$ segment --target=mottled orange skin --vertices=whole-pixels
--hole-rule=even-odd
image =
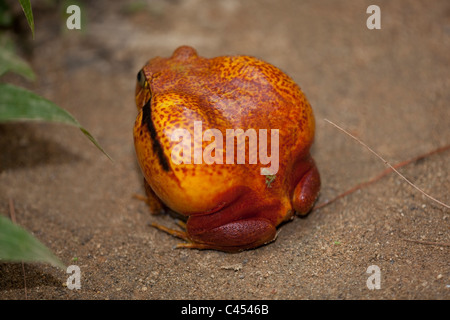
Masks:
[[[295,211],[302,216],[310,211],[318,195],[320,187],[319,173],[309,152],[314,137],[315,125],[313,112],[305,96],[291,78],[275,67],[265,62],[249,56],[225,56],[208,59],[198,56],[193,48],[184,46],[177,49],[170,58],[154,58],[142,69],[136,89],[136,103],[139,111],[134,128],[134,138],[137,157],[146,181],[151,210],[156,213],[167,207],[187,217],[186,231],[177,231],[158,226],[164,230],[187,241],[183,247],[232,251],[254,248],[274,240],[277,226],[293,217]],[[179,142],[172,142],[170,136],[176,128],[188,129],[194,138],[194,121],[203,121],[203,131],[213,128],[220,129],[225,140],[227,129],[270,129],[279,129],[279,170],[269,184],[267,176],[261,175],[260,169],[269,165],[249,164],[247,147],[245,164],[205,164],[174,164],[171,160],[172,148]],[[204,140],[203,149],[212,142]],[[270,153],[270,134],[268,134],[268,149]]]

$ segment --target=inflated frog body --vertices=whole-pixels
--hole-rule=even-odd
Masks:
[[[272,65],[250,56],[225,56],[209,59],[198,56],[193,48],[184,46],[177,49],[170,58],[157,57],[149,61],[138,74],[136,93],[136,103],[139,111],[134,128],[134,139],[137,158],[145,178],[146,190],[151,211],[156,214],[168,208],[188,218],[183,231],[170,229],[154,223],[158,228],[187,241],[177,246],[201,249],[213,249],[231,252],[254,248],[272,241],[276,238],[277,226],[293,217],[294,213],[305,216],[311,209],[320,191],[320,176],[309,151],[314,137],[315,126],[313,112],[305,96],[291,78]]]

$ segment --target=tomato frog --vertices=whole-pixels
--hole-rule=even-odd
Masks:
[[[232,252],[255,248],[275,240],[278,226],[298,215],[306,215],[314,205],[320,191],[320,176],[314,161],[310,155],[310,148],[314,140],[315,122],[311,106],[299,87],[291,78],[275,66],[254,57],[242,55],[208,58],[200,57],[192,47],[182,46],[175,50],[170,58],[154,57],[138,72],[135,98],[138,112],[134,127],[134,141],[137,159],[144,176],[144,182],[150,210],[154,214],[171,210],[186,218],[182,230],[168,228],[156,223],[152,224],[157,228],[184,240],[177,247],[218,250]]]

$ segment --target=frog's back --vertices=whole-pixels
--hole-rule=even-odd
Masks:
[[[195,97],[203,105],[220,112],[223,118],[234,125],[244,129],[251,128],[283,127],[292,128],[291,134],[298,129],[303,130],[311,127],[313,120],[311,107],[298,86],[290,77],[273,65],[251,56],[240,55],[234,56],[222,56],[210,59],[199,57],[194,48],[184,46],[177,49],[170,58],[153,58],[144,69],[147,77],[151,79],[150,84],[153,94],[161,94],[171,92],[178,92]],[[305,137],[311,138],[315,132],[302,132]]]

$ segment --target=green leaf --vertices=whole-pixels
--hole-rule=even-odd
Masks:
[[[32,10],[30,1],[28,0],[19,0],[20,4],[21,5],[24,12],[27,20],[32,32],[33,40],[34,38],[34,22]]]
[[[44,262],[60,268],[65,269],[64,265],[49,249],[33,236],[21,227],[15,224],[9,219],[0,215],[0,261],[3,260],[13,262]]]
[[[77,127],[93,142],[96,147],[100,150],[110,159],[111,158],[103,149],[88,131],[69,113],[52,102],[29,91],[9,84],[0,84],[0,122],[5,122],[23,120],[39,120],[63,123]]]
[[[10,71],[23,76],[31,80],[35,80],[35,75],[28,63],[15,55],[13,48],[5,46],[0,49],[0,77],[6,73]]]

